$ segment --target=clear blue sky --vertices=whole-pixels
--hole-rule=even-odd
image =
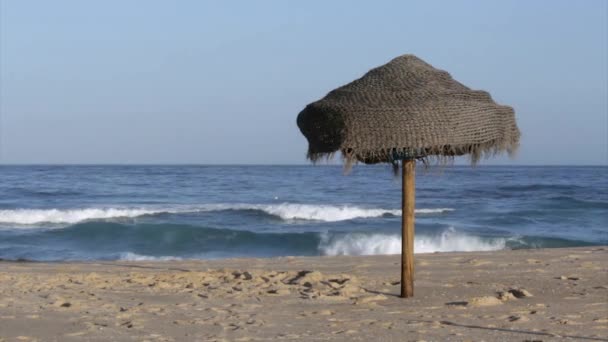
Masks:
[[[0,163],[305,163],[306,142],[296,126],[296,115],[308,103],[400,54],[413,53],[439,68],[449,71],[456,79],[473,88],[489,90],[498,102],[513,106],[523,135],[520,152],[516,159],[500,158],[484,163],[549,164],[608,164],[608,0],[468,1],[151,1],[145,0],[54,1],[0,0]]]

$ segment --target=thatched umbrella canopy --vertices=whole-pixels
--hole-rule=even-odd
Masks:
[[[329,157],[336,152],[341,151],[347,169],[356,162],[371,163],[390,163],[397,167],[401,161],[403,168],[403,239],[402,297],[410,297],[413,293],[413,221],[414,199],[414,166],[416,160],[427,161],[432,158],[447,162],[456,156],[469,155],[473,165],[481,158],[507,151],[511,156],[518,147],[520,134],[515,120],[513,108],[495,103],[487,92],[471,89],[453,79],[448,72],[437,69],[413,55],[402,55],[386,64],[371,70],[362,77],[330,92],[323,98],[306,106],[298,115],[297,124],[309,143],[308,158],[314,162],[323,157]]]

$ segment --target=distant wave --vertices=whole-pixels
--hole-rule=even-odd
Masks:
[[[554,191],[565,190],[569,190],[586,189],[583,187],[578,185],[566,184],[542,184],[536,183],[534,184],[518,185],[514,185],[498,186],[496,190],[503,191],[545,191],[545,190],[553,192]]]
[[[349,220],[360,218],[382,217],[386,215],[401,216],[400,210],[367,208],[352,206],[318,205],[284,203],[282,204],[212,204],[197,206],[177,206],[166,208],[98,208],[68,209],[26,209],[0,210],[0,223],[11,223],[21,225],[33,225],[43,223],[63,223],[72,224],[80,222],[96,220],[106,220],[124,218],[132,218],[150,215],[190,213],[221,211],[257,210],[284,220],[310,220],[330,222]],[[420,214],[435,214],[453,211],[453,208],[422,208],[415,211]]]
[[[29,225],[41,223],[76,223],[89,220],[100,219],[107,219],[125,217],[135,217],[159,213],[159,211],[144,209],[108,208],[88,208],[84,209],[28,209],[0,210],[0,223],[12,223],[25,225]]]
[[[79,196],[83,194],[81,192],[62,189],[49,190],[33,189],[21,187],[10,187],[5,189],[6,192],[11,193],[16,193],[20,195],[32,196],[39,197],[49,197],[70,196]]]
[[[344,236],[331,238],[324,236],[318,249],[325,255],[367,255],[390,254],[401,254],[401,236],[389,234],[379,234],[349,233]],[[505,249],[507,241],[507,238],[501,238],[487,239],[462,233],[450,228],[435,236],[423,235],[415,236],[414,245],[414,249],[415,253],[449,252],[454,251],[491,251]]]
[[[594,200],[579,199],[571,196],[554,196],[549,198],[551,202],[544,205],[550,209],[573,209],[577,208],[586,209],[608,209],[608,201]]]

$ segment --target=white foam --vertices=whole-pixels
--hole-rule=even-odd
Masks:
[[[454,209],[452,208],[422,208],[420,209],[415,209],[415,213],[420,214],[429,214],[442,213],[454,211]],[[401,212],[399,212],[399,217],[401,214]]]
[[[324,235],[318,249],[324,255],[334,256],[335,255],[369,255],[392,254],[397,254],[401,252],[401,240],[399,236],[395,235],[351,233],[340,238],[329,240]]]
[[[382,234],[351,233],[339,238],[331,239],[323,235],[319,248],[320,252],[325,255],[364,255],[397,254],[401,254],[401,239],[400,235]],[[459,251],[487,251],[500,250],[505,248],[506,238],[485,239],[458,232],[451,228],[438,235],[432,236],[419,235],[415,237],[414,244],[414,253],[421,253],[444,252]]]
[[[310,220],[330,222],[349,220],[359,218],[364,218],[379,217],[385,215],[401,215],[399,210],[378,209],[362,208],[354,206],[341,206],[319,205],[297,204],[280,204],[276,205],[260,206],[258,209],[270,214],[277,216],[285,220]]]
[[[319,205],[303,204],[296,204],[285,203],[276,205],[255,205],[244,209],[257,209],[286,220],[311,220],[328,222],[332,222],[364,218],[380,217],[386,215],[401,216],[401,211],[397,209],[387,209],[365,208],[354,206]],[[442,213],[455,210],[451,208],[438,208],[426,209],[422,209],[416,209],[416,213],[423,214]]]
[[[125,252],[127,253],[122,253],[120,256],[120,260],[129,261],[173,261],[182,260],[182,258],[170,256],[162,256],[158,257],[143,255],[138,254],[130,252]]]
[[[28,209],[0,210],[0,224],[12,223],[22,225],[33,225],[41,223],[64,223],[71,224],[91,220],[104,220],[118,218],[133,218],[145,215],[150,215],[166,213],[190,213],[229,210],[259,210],[286,220],[310,220],[332,222],[364,218],[380,217],[384,215],[400,216],[402,211],[395,209],[366,208],[346,205],[342,206],[283,203],[281,204],[210,204],[194,206],[172,206],[163,208],[155,207],[129,208],[93,208],[71,209]],[[448,212],[455,210],[450,208],[422,208],[415,211],[419,214],[432,214]]]
[[[27,209],[5,210],[0,210],[0,223],[11,223],[27,225],[46,222],[51,223],[75,223],[95,219],[105,219],[127,217],[135,217],[157,213],[160,211],[138,208],[88,208],[84,209],[70,209],[66,210],[52,209]]]

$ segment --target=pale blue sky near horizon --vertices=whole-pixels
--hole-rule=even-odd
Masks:
[[[296,126],[296,115],[307,104],[324,96],[327,92],[404,53],[415,54],[472,88],[488,90],[497,102],[513,106],[522,135],[520,151],[514,160],[501,156],[481,164],[551,164],[608,165],[608,0],[563,1],[559,0],[518,1],[476,0],[440,1],[122,1],[66,1],[0,0],[0,164],[41,163],[107,163],[286,164],[306,163],[306,141]]]

